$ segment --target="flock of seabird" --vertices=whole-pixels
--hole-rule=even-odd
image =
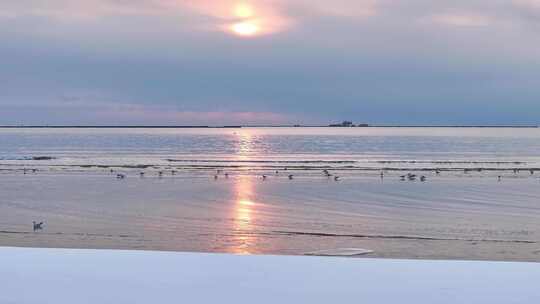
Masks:
[[[414,181],[419,180],[423,182],[427,181],[427,176],[423,175],[419,175],[411,173],[407,173],[407,174],[398,176],[401,181]],[[341,180],[341,177],[331,173],[328,169],[322,170],[323,175],[329,178],[333,178],[334,181],[338,181]],[[231,173],[225,172],[221,169],[217,169],[213,179],[219,180],[219,176],[223,174],[226,179],[228,179]],[[526,170],[532,175],[536,174],[534,169],[512,169],[513,173],[516,174],[520,173],[522,170]],[[462,170],[466,174],[474,171],[481,172],[484,170],[481,168],[474,169],[466,168]],[[27,174],[28,172],[37,173],[38,170],[34,168],[30,169],[26,168],[23,168],[23,174]],[[124,179],[128,176],[123,173],[116,173],[116,179]],[[163,177],[165,171],[158,171],[157,174],[159,178]],[[441,169],[433,169],[436,175],[441,175]],[[384,170],[380,172],[380,178],[383,179],[385,178],[385,172]],[[289,180],[294,180],[294,175],[289,173],[287,176]],[[174,176],[179,172],[176,170],[171,170],[170,174]],[[145,177],[146,173],[141,171],[139,174],[140,178]],[[261,175],[262,180],[268,180],[268,175]],[[503,177],[502,175],[498,175],[496,180],[501,181]],[[280,171],[276,170],[274,175],[279,175]],[[111,174],[115,173],[115,169],[110,169]],[[283,168],[284,172],[288,170],[288,168]]]
[[[409,173],[400,176],[400,181],[414,181],[419,180],[424,183],[428,178],[424,175],[419,176],[416,174]],[[331,173],[328,169],[324,169],[321,173],[328,178],[333,178],[335,182],[340,180],[340,177],[336,175]],[[222,169],[217,169],[213,179],[217,180],[222,173],[227,180],[229,177],[229,173],[227,172],[224,173]],[[33,231],[35,232],[43,229],[44,222],[39,222],[33,221]],[[125,179],[127,174],[120,173],[116,173],[116,179]],[[31,169],[23,168],[23,174],[27,174],[28,170],[33,173],[37,173],[37,169]],[[159,178],[163,177],[164,171],[158,171],[157,173]],[[385,175],[385,171],[380,171],[380,178],[384,179]],[[462,171],[466,174],[474,170],[467,168]],[[528,169],[530,175],[535,175],[535,170],[533,169]],[[436,175],[440,175],[441,171],[440,169],[435,169],[434,171]],[[293,180],[294,176],[293,174],[288,174],[287,176],[289,180]],[[171,175],[175,175],[179,171],[174,170],[170,170]],[[263,174],[261,177],[263,181],[267,180],[268,176]],[[520,173],[520,169],[513,169],[513,173],[516,174]],[[145,176],[146,172],[140,172],[139,175],[141,178]],[[496,179],[500,182],[502,179],[502,175],[498,175]],[[274,174],[279,175],[280,172],[277,169]],[[482,169],[479,168],[475,170],[481,173]],[[110,173],[115,173],[114,169],[110,169]],[[282,170],[286,171],[289,169],[285,168]]]

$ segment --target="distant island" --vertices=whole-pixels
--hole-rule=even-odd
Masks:
[[[369,124],[362,123],[362,124],[355,125],[352,121],[343,121],[342,123],[334,124],[327,125],[330,127],[369,127]]]

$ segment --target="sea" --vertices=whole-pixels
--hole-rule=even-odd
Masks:
[[[540,129],[536,128],[334,127],[285,127],[247,128],[0,128],[0,245],[12,246],[94,248],[220,252],[242,254],[308,254],[319,251],[358,248],[368,257],[512,260],[540,261]],[[44,222],[44,230],[33,231],[32,221]]]

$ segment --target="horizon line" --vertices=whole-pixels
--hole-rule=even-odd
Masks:
[[[539,128],[539,125],[511,125],[507,124],[497,125],[456,125],[446,124],[442,125],[432,124],[409,125],[375,124],[366,124],[355,126],[353,126],[319,125],[321,124],[313,125],[289,124],[285,125],[255,125],[248,124],[244,125],[162,125],[0,125],[0,128],[172,128],[191,128],[195,129],[212,128],[228,128],[232,129],[245,128],[324,128],[342,128],[346,129],[353,128],[373,128],[377,127],[382,128],[461,128]]]

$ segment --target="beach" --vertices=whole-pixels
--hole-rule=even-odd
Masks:
[[[225,136],[238,141],[238,150],[212,154],[216,145],[226,146],[207,134],[180,133],[177,139],[184,142],[182,149],[198,149],[206,152],[163,150],[168,141],[158,147],[137,149],[139,142],[111,143],[97,147],[86,147],[94,141],[102,142],[108,137],[101,131],[91,135],[86,131],[53,131],[44,137],[65,137],[64,147],[55,142],[35,148],[27,145],[44,139],[33,131],[1,131],[0,135],[9,139],[16,132],[19,148],[5,153],[0,164],[0,246],[147,250],[255,254],[302,255],[323,250],[354,248],[367,250],[361,257],[383,258],[439,259],[518,261],[540,262],[540,173],[535,150],[537,131],[525,130],[521,146],[517,145],[515,137],[493,137],[493,130],[475,130],[467,137],[410,134],[404,138],[362,137],[354,134],[343,137],[334,134],[312,135],[275,134],[269,137],[254,135],[260,130],[227,130]],[[335,149],[297,153],[278,151],[299,141],[311,142],[313,138]],[[412,136],[426,144],[415,151],[396,151],[394,143],[405,141]],[[433,145],[457,140],[464,151],[433,151]],[[363,141],[379,142],[378,149],[361,145],[345,152],[340,147],[348,142]],[[500,152],[492,153],[485,145],[477,146],[466,142],[489,141]],[[44,222],[44,230],[33,231],[31,221]],[[156,142],[155,136],[145,133],[146,142]],[[131,133],[113,135],[124,139],[135,134]],[[377,156],[369,154],[369,150],[377,150]],[[76,136],[83,136],[91,140],[82,141]],[[524,149],[524,143],[531,144],[530,150]],[[283,146],[271,148],[276,142]],[[386,154],[383,148],[394,151]],[[498,149],[504,142],[506,149]]]
[[[540,216],[538,180],[524,177],[507,178],[502,183],[491,177],[431,177],[428,182],[402,182],[397,175],[388,175],[382,182],[378,176],[345,176],[338,183],[323,176],[298,176],[291,180],[284,176],[272,176],[263,181],[261,177],[253,175],[232,175],[228,178],[177,173],[167,177],[149,176],[141,178],[135,174],[119,181],[112,173],[90,174],[86,173],[52,174],[40,173],[24,176],[0,175],[2,190],[0,245],[8,246],[95,248],[220,252],[243,254],[302,254],[317,250],[351,247],[373,250],[371,257],[540,261]],[[31,223],[33,219],[46,222],[44,231],[32,232]]]

